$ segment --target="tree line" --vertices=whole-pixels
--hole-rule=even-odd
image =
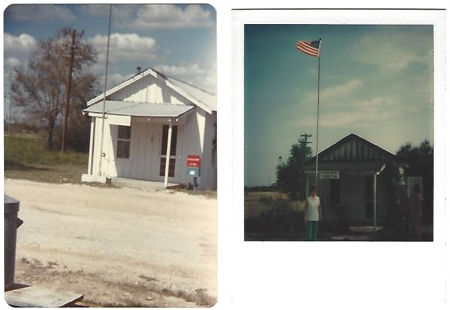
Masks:
[[[306,195],[305,190],[303,165],[312,157],[312,150],[307,144],[303,134],[297,141],[291,147],[288,158],[284,161],[280,161],[276,167],[276,181],[275,186],[280,190],[289,194],[291,200],[305,199]],[[421,176],[423,181],[424,206],[432,206],[433,202],[433,147],[428,140],[424,140],[418,146],[414,146],[410,143],[403,144],[396,153],[398,163],[405,167],[407,175]]]
[[[89,119],[81,113],[88,99],[92,98],[100,89],[97,77],[89,71],[90,67],[97,62],[98,52],[82,38],[83,33],[76,33],[76,40],[74,45],[72,30],[66,28],[58,31],[54,37],[39,41],[36,49],[32,51],[31,55],[26,65],[13,67],[10,77],[10,103],[19,108],[22,117],[26,123],[30,124],[35,128],[45,133],[45,142],[47,149],[51,150],[60,147],[61,143],[65,104],[68,97],[70,98],[68,114],[68,128],[65,143],[67,148],[77,151],[87,151],[89,144]],[[71,82],[69,78],[69,71],[71,76]],[[71,60],[71,50],[73,54]]]

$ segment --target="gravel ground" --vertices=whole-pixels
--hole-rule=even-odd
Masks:
[[[19,216],[25,223],[18,229],[15,282],[19,283],[73,291],[84,295],[84,304],[94,306],[158,306],[177,307],[212,306],[216,299],[216,248],[216,199],[212,198],[173,191],[150,191],[128,188],[107,188],[74,184],[51,184],[22,180],[6,179],[5,184],[5,194],[20,200]]]

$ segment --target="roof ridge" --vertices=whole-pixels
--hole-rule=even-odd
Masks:
[[[335,148],[338,145],[352,138],[353,137],[371,145],[372,146],[386,153],[390,156],[396,157],[396,155],[390,152],[370,141],[354,133],[350,133],[337,141],[318,153],[320,155],[329,152]],[[308,162],[316,159],[317,154],[306,161]],[[319,159],[320,161],[320,157],[319,155]]]
[[[108,97],[112,94],[125,88],[149,75],[150,75],[165,82],[166,86],[170,88],[196,106],[197,106],[209,113],[216,111],[216,107],[215,94],[211,93],[200,88],[172,77],[170,77],[152,68],[148,68],[122,82],[106,91],[86,102],[88,107],[96,103],[106,96]],[[215,97],[213,98],[209,98],[207,97]]]
[[[167,79],[168,78],[173,79],[181,83],[185,84],[189,86],[197,89],[206,93],[210,95],[217,95],[214,93],[199,87],[192,84],[179,79],[180,78],[173,77],[175,76],[170,76],[165,73],[163,73],[153,68],[149,68],[151,69],[157,73],[161,75],[165,78]]]

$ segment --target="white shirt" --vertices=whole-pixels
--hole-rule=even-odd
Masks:
[[[310,196],[308,197],[307,198],[307,211],[306,209],[307,215],[307,221],[319,221],[319,212],[320,198],[317,196],[314,197]]]

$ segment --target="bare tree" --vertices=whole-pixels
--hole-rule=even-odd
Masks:
[[[32,54],[25,68],[15,67],[11,75],[11,101],[21,108],[28,121],[46,130],[47,136],[47,149],[53,149],[53,143],[54,131],[60,120],[65,102],[69,65],[71,37],[67,35],[67,29],[63,29],[53,38],[40,41],[36,49]],[[80,106],[78,100],[83,100],[92,94],[96,82],[94,76],[85,69],[97,60],[97,52],[86,42],[81,40],[82,34],[79,34],[80,38],[77,42],[73,63],[73,77],[71,93],[72,105]],[[76,116],[80,109],[71,109]]]

